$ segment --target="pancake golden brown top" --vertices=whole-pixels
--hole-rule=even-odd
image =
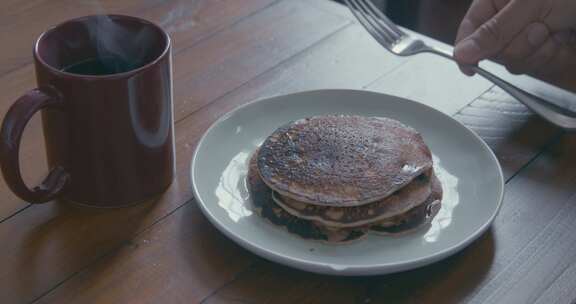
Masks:
[[[263,181],[270,187],[282,195],[302,202],[324,206],[357,206],[383,199],[409,183],[423,172],[431,168],[432,164],[431,153],[418,132],[395,120],[385,118],[354,116],[319,116],[299,120],[281,127],[268,137],[262,145],[258,155],[258,168]]]
[[[367,233],[368,227],[349,229],[330,229],[312,221],[301,219],[290,214],[275,204],[272,198],[272,191],[261,179],[258,172],[256,162],[256,157],[254,156],[250,159],[247,183],[255,212],[272,223],[289,231],[305,239],[310,239],[340,244],[354,241],[365,237]]]

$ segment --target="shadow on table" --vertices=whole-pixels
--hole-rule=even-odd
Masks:
[[[206,218],[202,213],[195,201],[190,201],[184,208],[179,220],[178,229],[174,237],[178,239],[176,249],[179,253],[178,259],[182,259],[182,263],[188,268],[176,270],[176,273],[188,283],[193,282],[189,289],[192,290],[196,289],[213,291],[218,288],[223,284],[231,280],[239,273],[250,266],[255,261],[254,256],[229,239],[217,230]]]
[[[537,115],[529,112],[525,112],[527,116],[518,118],[510,117],[512,114],[502,114],[508,117],[506,126],[492,126],[492,129],[482,127],[467,125],[473,130],[480,135],[495,152],[498,156],[507,160],[510,147],[515,147],[516,152],[527,152],[532,148],[541,148],[548,144],[549,139],[554,137],[553,135],[559,133],[560,130]],[[533,133],[538,131],[538,135]]]
[[[418,269],[401,273],[388,275],[380,277],[373,282],[369,279],[363,278],[369,286],[367,292],[367,298],[409,300],[417,302],[424,301],[433,301],[439,303],[446,303],[459,302],[472,294],[479,285],[483,282],[493,263],[495,251],[494,236],[492,230],[489,231],[467,248],[451,257],[431,265]]]
[[[477,133],[487,143],[497,156],[503,168],[505,177],[509,178],[529,162],[552,141],[560,134],[561,130],[532,112],[524,106],[497,88],[488,92],[455,115],[455,118]]]
[[[297,303],[305,301],[317,303],[375,303],[406,302],[425,303],[429,302],[440,303],[456,302],[467,297],[483,282],[493,262],[495,249],[493,232],[489,230],[482,237],[460,253],[437,263],[418,269],[401,273],[381,276],[363,277],[340,277],[312,274],[286,267],[258,258],[256,262],[236,276],[207,298],[205,303],[215,303],[231,301],[255,303],[265,302],[276,303]]]
[[[141,230],[141,221],[158,206],[153,200],[130,207],[111,209],[103,209],[80,206],[62,202],[31,206],[22,212],[32,213],[26,217],[22,216],[13,221],[17,222],[21,218],[30,223],[16,223],[20,225],[22,230],[21,244],[15,249],[19,252],[13,255],[18,258],[8,266],[11,279],[10,285],[15,287],[10,293],[16,298],[28,301],[39,296],[38,291],[45,291],[57,285],[81,269],[125,242]],[[42,224],[29,227],[39,222]]]

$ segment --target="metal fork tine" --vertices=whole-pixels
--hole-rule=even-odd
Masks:
[[[358,4],[356,0],[345,0],[346,4],[347,4],[351,11],[360,22],[376,40],[383,44],[386,48],[390,48],[393,43],[394,43],[395,39],[387,33],[382,31],[378,30],[379,27],[374,25],[374,21],[370,21],[374,17],[368,17],[362,7]]]
[[[393,32],[398,36],[402,36],[406,34],[393,22],[379,9],[375,6],[371,0],[358,0],[365,3],[369,9],[371,11],[372,15],[376,17],[376,19],[383,21],[386,28]]]
[[[364,13],[358,3],[354,0],[344,0],[347,4],[351,11],[360,22],[368,31],[374,38],[388,48],[389,45],[393,43],[393,38],[377,30],[369,19]]]
[[[380,11],[379,9],[374,6],[371,0],[358,0],[358,1],[362,7],[365,14],[370,16],[372,20],[374,20],[377,24],[375,25],[379,31],[384,32],[388,35],[392,37],[395,41],[399,39],[402,35],[397,33],[393,29],[389,28],[388,24],[383,21],[380,17],[385,17]]]
[[[375,29],[377,31],[388,37],[392,40],[391,44],[394,44],[401,36],[397,34],[391,30],[376,16],[371,12],[365,1],[361,0],[352,0],[356,1],[357,5],[360,9],[361,13],[368,19],[371,24]],[[367,0],[367,1],[371,3],[371,0]]]

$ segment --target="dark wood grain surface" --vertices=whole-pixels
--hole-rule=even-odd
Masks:
[[[344,7],[326,0],[132,0],[89,2],[66,0],[23,1],[7,0],[0,3],[0,113],[4,114],[12,102],[25,90],[34,87],[31,47],[37,35],[47,28],[71,17],[102,12],[131,14],[156,21],[169,31],[174,40],[174,75],[176,134],[177,176],[173,185],[158,201],[123,209],[97,210],[53,202],[33,206],[16,198],[0,179],[0,303],[393,303],[398,302],[421,303],[482,302],[507,303],[573,303],[576,297],[576,137],[550,125],[483,79],[462,77],[453,63],[428,55],[405,58],[395,57],[384,51],[354,20]],[[455,117],[478,133],[496,153],[503,167],[507,181],[505,201],[492,229],[466,249],[452,257],[424,268],[387,276],[342,278],[305,273],[266,261],[237,246],[213,228],[200,212],[192,195],[189,169],[192,153],[199,138],[215,119],[234,108],[257,98],[286,93],[321,88],[342,88],[365,89],[407,97],[432,106]],[[26,180],[32,183],[41,178],[46,169],[42,134],[39,119],[34,119],[26,131],[21,156]],[[447,45],[425,38],[440,47]]]

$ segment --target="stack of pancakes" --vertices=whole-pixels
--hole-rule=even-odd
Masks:
[[[443,190],[433,171],[431,152],[418,132],[393,119],[374,117],[350,116],[317,116],[296,121],[283,126],[270,135],[252,157],[249,165],[248,182],[255,210],[261,216],[301,237],[332,242],[346,242],[362,238],[370,231],[385,234],[396,234],[414,230],[430,222],[439,209]]]

